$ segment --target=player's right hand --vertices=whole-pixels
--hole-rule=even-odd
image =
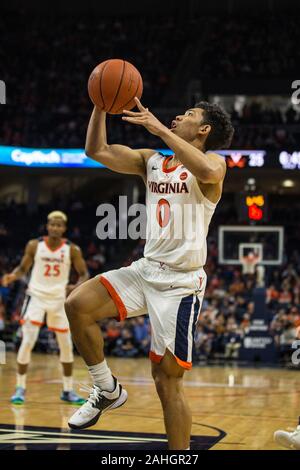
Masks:
[[[2,284],[5,288],[6,287],[11,283],[14,282],[17,278],[15,274],[14,273],[10,273],[8,274],[4,274],[2,278]]]

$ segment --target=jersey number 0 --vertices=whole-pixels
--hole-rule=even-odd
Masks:
[[[157,204],[156,214],[157,220],[160,226],[161,227],[165,227],[168,223],[170,219],[170,206],[169,202],[165,199],[160,199]]]

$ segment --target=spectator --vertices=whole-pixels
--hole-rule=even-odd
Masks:
[[[116,347],[118,338],[120,338],[121,334],[121,329],[120,324],[119,324],[114,320],[109,320],[104,329],[103,335],[105,348],[106,350],[106,354],[110,355],[114,349]]]
[[[297,331],[293,323],[288,321],[285,324],[282,332],[279,339],[280,347],[280,358],[285,359],[289,360],[290,359],[292,342],[293,343],[296,339],[297,335]]]
[[[238,326],[237,325],[234,321],[230,321],[227,325],[227,330],[224,335],[225,355],[225,359],[238,358],[238,353],[241,346],[241,340],[242,342],[241,334],[238,330]]]
[[[124,327],[121,331],[121,335],[119,339],[117,339],[116,346],[116,347],[112,353],[118,357],[128,358],[135,357],[138,355],[138,349],[135,347],[134,342],[134,338],[131,329],[127,327]]]
[[[144,356],[148,356],[150,349],[150,340],[151,336],[149,319],[143,316],[134,319],[133,328],[133,334],[134,344],[136,344],[139,352]]]

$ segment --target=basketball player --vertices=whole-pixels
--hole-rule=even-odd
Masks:
[[[2,282],[5,286],[21,278],[28,273],[33,265],[28,287],[21,314],[22,334],[22,340],[17,357],[17,381],[15,394],[11,397],[11,402],[15,404],[23,404],[25,400],[27,370],[30,362],[31,354],[39,334],[40,327],[44,324],[45,313],[48,329],[55,332],[60,351],[60,360],[63,370],[63,391],[61,395],[61,400],[74,404],[80,405],[86,401],[73,392],[73,379],[72,375],[73,363],[73,348],[68,321],[64,308],[64,303],[67,292],[71,292],[76,286],[88,279],[88,272],[80,248],[62,237],[66,229],[67,217],[62,211],[53,211],[48,216],[47,231],[49,236],[30,240],[26,247],[24,255],[19,265],[9,274],[3,276]],[[77,285],[68,285],[71,263],[79,275]]]
[[[300,417],[299,415],[298,422],[298,426],[293,430],[287,431],[283,430],[279,430],[275,431],[274,435],[274,439],[276,443],[282,446],[287,448],[296,450],[300,450]],[[300,340],[300,327],[297,327],[296,332],[296,339]]]
[[[147,239],[143,258],[126,267],[107,272],[84,283],[69,296],[65,305],[74,341],[87,365],[93,381],[93,387],[86,403],[69,419],[69,427],[81,430],[95,424],[101,415],[108,410],[121,406],[127,399],[127,393],[112,374],[103,356],[103,341],[97,322],[104,318],[111,317],[122,320],[149,312],[152,330],[150,358],[152,362],[152,375],[162,405],[169,449],[189,449],[192,420],[183,387],[183,374],[192,367],[193,337],[203,298],[206,282],[206,275],[203,269],[207,256],[206,239],[209,223],[221,196],[226,167],[224,159],[213,151],[229,145],[233,134],[233,129],[229,117],[218,105],[201,102],[173,120],[171,130],[166,127],[135,98],[139,112],[124,111],[123,121],[143,126],[151,133],[161,138],[166,145],[174,151],[174,155],[166,157],[150,149],[133,150],[125,146],[108,144],[106,138],[105,112],[94,108],[87,131],[86,154],[116,172],[141,175],[147,187]],[[194,211],[186,224],[176,218],[175,205],[180,208],[188,206],[197,210],[202,217],[197,217]],[[179,225],[184,225],[190,236],[175,237],[174,234]],[[192,238],[200,234],[197,245]],[[161,233],[153,236],[159,227]]]

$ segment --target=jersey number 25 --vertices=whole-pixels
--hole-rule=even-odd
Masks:
[[[44,276],[49,277],[56,277],[60,275],[60,265],[57,264],[53,265],[46,264],[45,267]]]

